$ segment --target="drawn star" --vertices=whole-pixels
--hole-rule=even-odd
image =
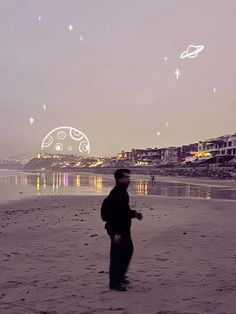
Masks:
[[[32,126],[34,122],[34,118],[32,117],[30,117],[29,121],[31,125]]]
[[[180,74],[181,74],[178,68],[177,68],[175,72],[173,73],[176,75],[176,79],[179,79]]]
[[[69,24],[68,29],[70,32],[73,31],[74,28],[72,24]]]

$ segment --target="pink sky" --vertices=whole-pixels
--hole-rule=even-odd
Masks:
[[[0,119],[0,157],[18,153],[40,152],[41,141],[50,130],[63,125],[75,127],[87,135],[91,146],[91,154],[112,155],[123,149],[176,146],[190,143],[212,137],[236,132],[235,79],[236,65],[235,61],[236,49],[235,31],[236,27],[236,1],[199,0],[195,1],[171,0],[134,0],[34,1],[4,1],[0,2],[0,38],[1,42],[0,65],[1,96],[0,101],[1,112]],[[180,55],[190,44],[204,45],[205,49],[194,59],[180,59]],[[180,79],[176,79],[174,73],[177,67],[181,71]],[[75,27],[72,32],[67,31],[70,23]],[[31,127],[29,120],[31,116],[36,120]],[[47,107],[45,112],[42,108],[44,103]],[[43,19],[38,22],[38,15]],[[80,40],[81,34],[85,40]]]

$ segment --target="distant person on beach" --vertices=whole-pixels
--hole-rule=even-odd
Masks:
[[[125,285],[129,283],[129,281],[125,275],[128,269],[134,250],[133,243],[131,237],[131,219],[136,217],[139,221],[143,218],[142,214],[135,210],[131,210],[129,206],[129,196],[127,189],[130,183],[130,169],[117,169],[114,175],[116,182],[115,186],[104,200],[101,209],[101,219],[106,222],[105,227],[111,240],[110,253],[109,282],[109,288],[113,290],[122,291],[126,291],[127,289]]]
[[[156,180],[155,179],[154,175],[151,175],[151,181],[152,183]]]

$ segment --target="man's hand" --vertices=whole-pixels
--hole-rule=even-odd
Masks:
[[[118,244],[120,243],[122,238],[121,235],[117,234],[115,234],[114,237],[114,242]]]
[[[143,216],[142,213],[136,212],[135,214],[135,218],[139,219],[137,220],[142,220]]]

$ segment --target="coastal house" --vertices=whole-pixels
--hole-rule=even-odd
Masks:
[[[202,141],[199,142],[198,151],[198,152],[207,153],[209,154],[209,162],[216,163],[224,163],[229,161],[236,157],[236,134],[231,134],[233,135],[228,135],[215,138]]]

